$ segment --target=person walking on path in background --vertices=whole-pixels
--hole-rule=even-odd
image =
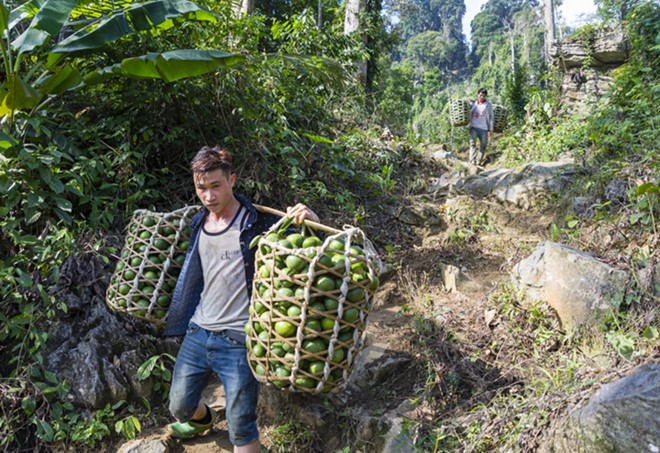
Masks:
[[[263,233],[280,219],[276,215],[260,213],[246,198],[232,192],[237,176],[232,170],[232,155],[227,149],[203,147],[191,162],[191,167],[196,193],[203,206],[191,221],[190,245],[172,299],[164,335],[169,336],[185,336],[176,360],[170,391],[170,411],[178,421],[168,425],[168,433],[177,438],[191,438],[212,428],[216,418],[215,412],[202,402],[201,395],[213,373],[217,374],[224,388],[226,396],[226,417],[229,435],[235,453],[259,453],[260,449],[257,415],[259,384],[252,374],[247,359],[245,325],[249,317],[248,311],[254,268],[255,250],[248,247],[256,235]],[[318,221],[317,215],[303,204],[287,208],[287,215],[300,224],[306,219]]]
[[[480,88],[478,92],[477,102],[472,103],[470,111],[470,121],[468,125],[469,129],[470,139],[469,162],[475,165],[480,165],[485,154],[488,142],[488,136],[493,132],[494,126],[494,113],[492,105],[486,99],[488,94],[486,88]],[[476,143],[477,137],[479,140],[479,151],[476,150]]]

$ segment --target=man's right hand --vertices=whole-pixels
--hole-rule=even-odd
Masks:
[[[286,213],[288,217],[293,217],[295,224],[301,224],[305,220],[309,220],[315,222],[319,222],[318,216],[308,207],[301,203],[299,203],[292,207],[287,207]]]

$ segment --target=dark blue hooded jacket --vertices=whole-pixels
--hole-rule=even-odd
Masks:
[[[200,301],[204,285],[203,275],[198,248],[199,234],[208,210],[203,207],[191,220],[191,234],[187,254],[174,291],[171,304],[168,311],[166,326],[163,335],[168,336],[180,336],[185,335],[190,321]],[[262,213],[256,210],[250,201],[240,195],[235,195],[238,201],[249,210],[248,219],[245,223],[240,235],[240,245],[243,257],[248,296],[251,297],[256,247],[249,250],[249,245],[256,236],[265,232],[281,218],[274,215]]]

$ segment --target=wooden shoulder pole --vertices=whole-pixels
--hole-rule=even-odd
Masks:
[[[311,228],[312,228],[324,231],[328,233],[335,234],[341,233],[341,231],[324,225],[319,223],[308,220],[304,220],[303,224]],[[256,204],[252,204],[256,209],[261,212],[276,215],[281,217],[285,217],[288,215],[286,213],[272,208]]]

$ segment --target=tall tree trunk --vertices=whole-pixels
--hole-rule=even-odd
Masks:
[[[510,42],[511,62],[511,67],[513,73],[515,70],[515,51],[514,34],[514,30],[515,29],[511,28],[509,33],[510,37]]]
[[[525,57],[525,62],[527,65],[531,65],[531,55],[529,39],[529,29],[527,26],[524,30],[523,37],[523,53]]]
[[[254,9],[254,0],[239,0],[233,2],[233,8],[236,16],[251,15]]]
[[[322,27],[322,11],[323,7],[322,0],[318,0],[317,9],[317,27],[320,31]]]
[[[366,4],[366,0],[346,0],[346,6],[344,28],[344,34],[361,33],[360,19],[360,15]],[[367,61],[364,60],[357,63],[358,76],[363,83],[367,83]],[[362,39],[366,42],[367,36],[362,33]]]
[[[503,18],[501,21],[504,27],[508,29],[508,33],[510,41],[511,64],[512,72],[515,71],[515,24],[513,19],[509,20]]]
[[[359,17],[361,10],[363,7],[363,0],[346,0],[345,20],[344,27],[344,34],[349,34],[354,32],[359,29]]]
[[[544,48],[545,52],[545,60],[548,67],[550,66],[551,62],[551,48],[556,38],[555,37],[554,0],[545,0],[544,7],[544,36],[545,44]]]

